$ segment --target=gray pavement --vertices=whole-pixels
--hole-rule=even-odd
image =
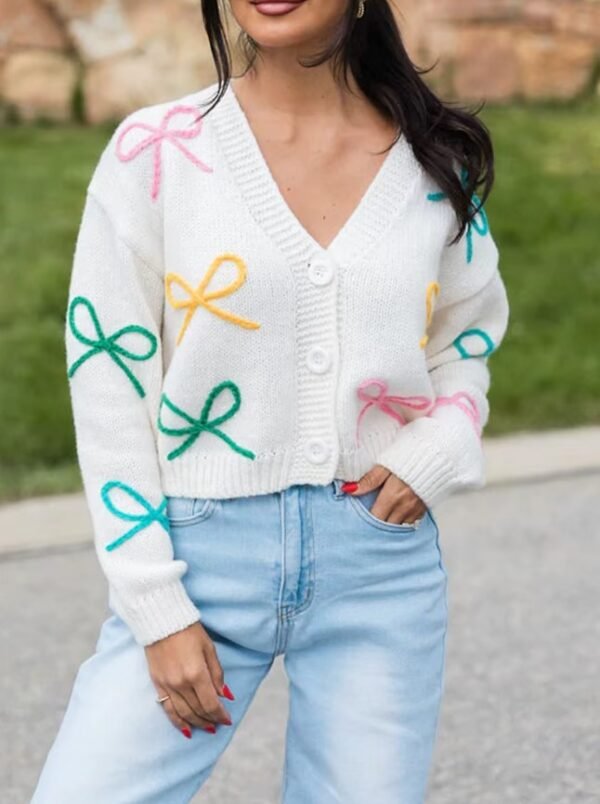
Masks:
[[[427,804],[597,804],[600,800],[600,723],[598,701],[598,669],[600,665],[600,473],[590,472],[560,479],[499,485],[451,498],[436,510],[444,559],[449,576],[450,627],[448,631],[446,689]],[[0,684],[0,801],[4,804],[28,803],[35,780],[60,720],[78,664],[92,652],[99,627],[107,613],[105,583],[89,543],[3,554],[0,558],[2,669]],[[287,700],[286,677],[279,657],[224,755],[194,802],[214,804],[278,804]]]

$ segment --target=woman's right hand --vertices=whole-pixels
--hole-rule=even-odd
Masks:
[[[191,726],[196,726],[215,733],[217,724],[231,725],[230,716],[219,699],[219,694],[233,701],[233,695],[224,682],[224,677],[214,644],[199,621],[186,628],[144,647],[151,677],[156,689],[158,698],[170,696],[162,705],[167,715],[175,726],[187,737],[191,737]]]

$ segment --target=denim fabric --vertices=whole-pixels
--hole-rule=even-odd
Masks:
[[[167,498],[175,556],[189,563],[184,582],[215,645],[235,701],[223,699],[234,726],[218,726],[216,735],[195,728],[189,741],[172,725],[158,704],[143,652],[124,622],[114,612],[102,625],[95,653],[80,665],[63,722],[44,766],[31,804],[182,804],[189,801],[208,778],[277,655],[282,654],[289,683],[289,705],[281,802],[287,804],[423,804],[425,797],[443,689],[447,619],[447,576],[440,549],[437,525],[429,511],[416,527],[388,524],[369,511],[379,490],[355,497],[342,493],[338,479],[327,485],[294,485],[280,492],[227,499]]]

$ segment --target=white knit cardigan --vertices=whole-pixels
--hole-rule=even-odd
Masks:
[[[354,211],[328,247],[322,248],[296,218],[280,193],[231,85],[214,110],[202,117],[203,106],[217,89],[216,83],[181,98],[135,110],[118,125],[102,153],[88,186],[73,262],[66,319],[66,353],[79,461],[94,528],[96,550],[109,584],[111,602],[142,645],[150,644],[202,618],[181,582],[188,565],[173,554],[165,496],[220,498],[276,492],[297,483],[328,484],[335,478],[355,480],[378,462],[409,484],[430,508],[455,490],[484,484],[481,432],[488,419],[489,355],[499,347],[508,323],[508,300],[498,269],[498,252],[483,209],[457,244],[448,245],[456,231],[456,217],[448,200],[419,164],[404,136],[394,145]]]

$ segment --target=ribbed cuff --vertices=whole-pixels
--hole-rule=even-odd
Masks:
[[[436,450],[429,441],[410,431],[410,425],[400,432],[395,441],[380,452],[375,461],[391,471],[407,484],[421,499],[431,509],[449,495],[458,483],[455,467],[446,455]]]
[[[137,597],[131,602],[124,603],[118,593],[111,589],[111,603],[116,612],[130,628],[137,643],[146,646],[185,628],[201,619],[200,611],[190,599],[182,582],[178,580],[161,587],[146,595]]]

